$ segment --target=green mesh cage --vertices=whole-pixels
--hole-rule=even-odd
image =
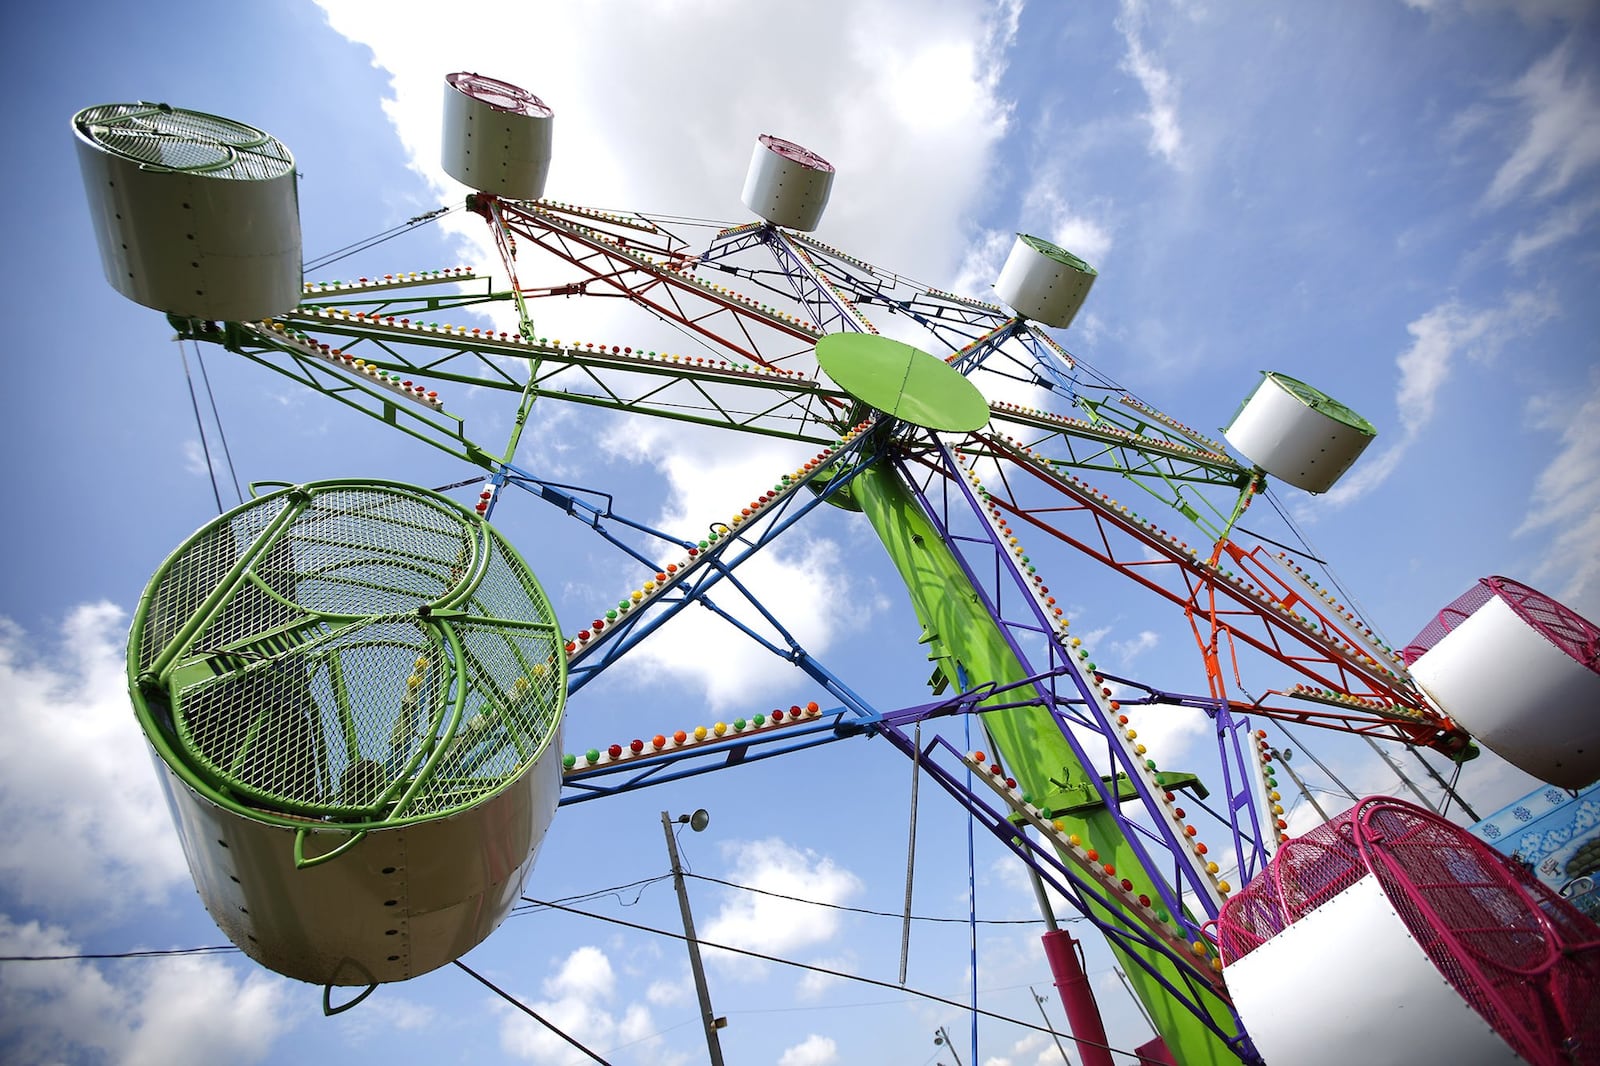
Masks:
[[[152,579],[136,612],[129,644],[130,687],[142,726],[162,757],[201,794],[252,817],[301,827],[310,819],[352,828],[373,828],[444,816],[479,802],[522,775],[557,734],[566,691],[565,658],[552,608],[532,573],[498,533],[471,510],[428,490],[390,482],[327,481],[274,490],[211,522],[175,551]]]
[[[100,104],[75,114],[73,122],[83,136],[98,147],[153,169],[204,173],[211,177],[246,180],[261,180],[279,177],[293,170],[293,157],[282,143],[259,129],[225,118],[161,104]]]

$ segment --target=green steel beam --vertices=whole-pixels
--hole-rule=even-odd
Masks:
[[[1026,667],[1016,658],[953,554],[902,478],[888,465],[881,462],[862,472],[852,484],[854,500],[861,506],[897,568],[945,676],[958,677],[958,663],[973,687],[986,684],[1015,685],[1029,676]],[[1095,770],[1082,766],[1047,710],[1025,707],[988,711],[982,718],[1010,773],[1024,790],[1043,796],[1054,788],[1053,781],[1082,780]],[[1132,984],[1180,1066],[1237,1066],[1240,1060],[1209,1028],[1172,998],[1138,963],[1129,963],[1120,947],[1112,945]],[[1104,807],[1063,814],[1062,822],[1128,877],[1153,884],[1160,872],[1146,870]],[[1138,949],[1144,960],[1181,988],[1184,980],[1167,956],[1149,949]],[[1232,1014],[1223,1001],[1208,997],[1205,1002],[1219,1029],[1233,1030]],[[1005,695],[1008,702],[1019,698],[1014,690]]]

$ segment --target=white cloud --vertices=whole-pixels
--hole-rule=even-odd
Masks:
[[[802,1000],[817,1000],[827,989],[843,984],[845,979],[815,970],[808,970],[803,972],[797,983],[797,997]],[[814,966],[844,973],[853,973],[859,961],[852,952],[842,955],[815,959],[810,962]]]
[[[1600,196],[1583,201],[1569,204],[1551,211],[1533,231],[1519,231],[1513,239],[1507,251],[1507,260],[1513,266],[1521,266],[1531,257],[1581,234],[1596,215],[1600,213]]]
[[[1061,1061],[1061,1055],[1049,1036],[1033,1030],[1017,1040],[1013,1046],[1006,1061],[1028,1062],[1047,1063]]]
[[[1120,66],[1138,81],[1148,100],[1149,108],[1142,116],[1151,129],[1149,150],[1177,170],[1186,168],[1184,138],[1178,113],[1179,87],[1170,72],[1146,50],[1141,35],[1144,19],[1142,0],[1123,0],[1116,26],[1126,42],[1127,50]]]
[[[1516,532],[1520,535],[1549,530],[1551,541],[1532,577],[1533,581],[1553,580],[1561,583],[1549,593],[1592,619],[1600,616],[1600,371],[1591,372],[1589,392],[1577,400],[1558,396],[1538,398],[1530,406],[1530,420],[1536,428],[1559,433],[1560,449],[1534,483],[1530,509]]]
[[[628,1004],[618,1016],[609,1005],[616,992],[616,978],[609,959],[599,947],[583,946],[570,953],[542,984],[545,999],[529,1005],[549,1023],[598,1053],[623,1045],[652,1039],[656,1029],[648,1008],[637,1002]],[[564,1061],[576,1053],[569,1043],[529,1016],[496,998],[490,1002],[500,1018],[500,1045],[508,1055],[534,1062]]]
[[[1111,647],[1113,652],[1125,666],[1144,652],[1155,648],[1159,643],[1159,634],[1149,630],[1141,630],[1136,637],[1126,640],[1112,642]]]
[[[1209,734],[1208,721],[1204,713],[1196,709],[1163,704],[1123,707],[1138,735],[1137,740],[1147,747],[1149,755],[1165,768],[1178,769],[1183,767],[1183,761],[1192,744]]]
[[[185,471],[196,476],[209,476],[211,470],[206,458],[202,443],[196,438],[190,438],[183,441],[182,447]]]
[[[777,837],[753,841],[734,841],[723,844],[723,852],[730,862],[728,881],[797,898],[793,900],[734,890],[705,927],[703,937],[707,941],[780,956],[827,942],[840,930],[840,912],[819,904],[842,904],[863,890],[863,882],[852,872],[810,849],[798,849]],[[726,952],[709,951],[706,958],[724,967],[748,973],[764,971],[765,964]]]
[[[658,1006],[669,1006],[686,1001],[689,995],[689,986],[684,979],[673,981],[659,979],[651,982],[646,991],[646,999],[651,1003]]]
[[[570,954],[556,974],[544,980],[544,989],[547,995],[556,996],[570,994],[599,999],[610,998],[615,989],[615,975],[608,958],[598,947],[584,945]]]
[[[786,1049],[778,1059],[778,1066],[826,1066],[839,1061],[837,1045],[833,1039],[817,1034],[809,1034],[805,1040]]]
[[[737,221],[747,216],[737,197],[755,136],[774,132],[819,152],[839,169],[822,234],[851,232],[855,252],[931,276],[945,275],[960,255],[960,219],[985,191],[992,152],[1008,126],[1010,105],[999,96],[999,82],[1021,4],[948,3],[934,6],[899,0],[864,7],[837,0],[792,6],[601,2],[579,5],[491,5],[483,14],[498,32],[483,34],[484,19],[440,21],[435,7],[421,3],[322,0],[333,29],[373,49],[376,63],[391,74],[392,96],[384,106],[417,170],[450,202],[463,192],[438,166],[444,55],[470,56],[479,71],[523,85],[555,109],[555,140],[548,195],[601,206],[627,205]],[[802,73],[751,41],[782,41],[786,54],[807,56]],[[616,78],[617,70],[656,71],[656,92],[639,92],[640,81]],[[475,234],[475,221],[457,214],[449,222]],[[528,40],[540,41],[537,62],[529,60]]]
[[[70,912],[96,922],[115,917],[126,906],[161,905],[172,887],[186,881],[186,867],[155,774],[127,695],[123,611],[103,602],[74,608],[61,629],[59,650],[41,654],[17,625],[0,617],[0,690],[6,694],[0,714],[7,742],[0,746],[0,808],[7,812],[0,824],[0,878],[20,902],[52,915]]]
[[[1091,213],[1069,203],[1060,190],[1068,184],[1067,176],[1054,166],[1045,169],[1024,194],[1021,211],[1032,231],[1085,260],[1091,267],[1102,268],[1113,244],[1113,237],[1110,225]]]
[[[1574,37],[1570,36],[1539,60],[1507,91],[1521,106],[1526,122],[1519,145],[1497,171],[1484,197],[1491,206],[1502,205],[1525,190],[1538,199],[1561,192],[1581,173],[1600,162],[1600,85],[1596,84],[1593,68],[1584,59]]]
[[[1401,436],[1364,461],[1323,497],[1323,507],[1338,507],[1355,500],[1385,481],[1432,419],[1439,394],[1463,357],[1479,363],[1490,363],[1507,342],[1536,328],[1557,311],[1552,299],[1535,291],[1511,292],[1499,306],[1475,309],[1452,299],[1436,306],[1406,326],[1413,342],[1395,359],[1400,374],[1395,399],[1401,425]]]
[[[232,966],[215,957],[174,957],[139,961],[115,970],[108,964],[77,960],[6,964],[0,971],[0,1044],[16,1062],[106,1061],[121,1066],[196,1066],[220,1062],[248,1064],[262,1060],[288,1026],[288,983],[257,969],[240,978]],[[20,955],[73,954],[80,950],[61,928],[32,922],[20,925],[0,914],[0,953]]]

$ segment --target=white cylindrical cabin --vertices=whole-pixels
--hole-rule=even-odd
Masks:
[[[826,160],[802,146],[769,134],[763,134],[757,139],[741,197],[743,204],[760,217],[774,225],[800,231],[814,231],[817,227],[829,198],[835,168]]]
[[[994,286],[998,298],[1022,317],[1061,329],[1069,326],[1086,299],[1098,272],[1073,254],[1043,239],[1025,234],[1019,234]]]
[[[134,302],[175,315],[218,321],[256,321],[294,309],[302,293],[301,240],[294,160],[285,145],[258,129],[232,120],[161,104],[127,103],[86,108],[73,117],[78,156],[103,268],[111,285]]]
[[[1600,957],[1591,922],[1546,886],[1523,878],[1506,859],[1464,829],[1422,808],[1388,797],[1372,797],[1280,848],[1268,866],[1225,902],[1216,922],[1228,993],[1248,1036],[1265,1063],[1299,1066],[1344,1066],[1351,1063],[1403,1063],[1407,1066],[1561,1066],[1572,1061],[1561,1048],[1571,1042],[1584,1046],[1592,1029],[1593,974]]]
[[[1258,1052],[1267,1063],[1300,1066],[1345,1066],[1359,1062],[1388,1062],[1413,1066],[1518,1066],[1525,1063],[1482,1017],[1473,1012],[1418,945],[1375,877],[1369,874],[1224,970],[1230,997]]]
[[[442,165],[447,174],[473,189],[513,199],[539,199],[543,194],[551,160],[553,111],[535,95],[513,84],[474,73],[458,72],[445,77]]]
[[[1225,440],[1250,461],[1278,479],[1314,494],[1328,491],[1376,437],[1376,430],[1361,416],[1315,388],[1280,372],[1265,372],[1255,391],[1249,395],[1224,431]]]
[[[213,802],[192,789],[159,755],[154,760],[197,892],[219,929],[248,956],[275,972],[313,984],[357,986],[406,980],[443,966],[474,948],[499,926],[517,902],[557,805],[562,778],[559,730],[544,753],[505,789],[467,810],[445,818],[372,831],[343,854],[323,864],[298,868],[295,861],[296,829],[256,819]],[[324,832],[312,833],[302,849],[313,858],[350,840],[350,835],[327,826]]]
[[[275,972],[317,984],[356,985],[405,980],[446,964],[484,940],[509,913],[556,810],[562,781],[561,718],[567,682],[561,636],[546,597],[521,558],[480,516],[438,494],[393,482],[333,481],[294,486],[257,497],[198,531],[163,564],[141,600],[129,638],[129,676],[134,708],[151,750],[198,894],[219,927],[244,952]]]
[[[1439,709],[1489,749],[1527,773],[1560,787],[1578,790],[1600,779],[1600,629],[1563,605],[1522,584],[1503,577],[1489,577],[1451,605],[1405,651],[1412,677]]]

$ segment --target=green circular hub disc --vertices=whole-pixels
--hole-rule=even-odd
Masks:
[[[818,363],[834,382],[856,399],[905,422],[933,430],[962,432],[980,429],[989,419],[989,405],[978,388],[945,362],[910,345],[877,335],[841,332],[823,337],[815,346]]]

